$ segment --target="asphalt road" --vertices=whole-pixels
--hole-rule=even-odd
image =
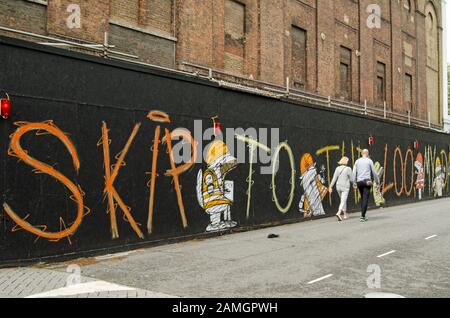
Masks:
[[[330,218],[207,239],[157,247],[95,258],[74,260],[69,264],[79,264],[84,283],[76,288],[64,288],[67,277],[67,263],[52,264],[30,268],[0,270],[0,288],[5,288],[0,296],[39,297],[79,296],[88,297],[232,297],[363,297],[370,293],[392,293],[406,297],[450,297],[450,199],[441,199],[368,212],[369,222],[359,223],[359,215],[355,214],[347,221],[339,222],[334,218]],[[266,238],[271,233],[279,234],[279,238],[271,239]],[[46,284],[50,280],[54,284]]]
[[[141,250],[128,254],[111,255],[81,266],[83,276],[174,296],[185,297],[363,297],[369,293],[392,293],[408,297],[450,297],[450,198],[402,206],[370,211],[368,223],[360,223],[358,214],[351,215],[349,220],[341,222],[331,218],[230,235],[199,241],[195,241]],[[271,232],[281,236],[275,239],[266,238]],[[56,270],[65,268],[60,264],[50,266]]]

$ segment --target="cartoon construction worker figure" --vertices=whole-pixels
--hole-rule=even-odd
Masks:
[[[231,156],[225,143],[220,140],[215,140],[209,146],[207,150],[207,155],[206,162],[208,166],[206,171],[199,170],[197,178],[197,198],[200,205],[210,217],[210,223],[205,231],[209,232],[222,230],[234,227],[238,224],[231,220],[231,207],[233,203],[233,181],[229,181],[225,180],[226,174],[232,170],[237,166],[237,159]]]
[[[443,193],[443,192],[444,172],[442,167],[440,158],[436,158],[435,174],[434,185],[433,183],[434,192],[434,196],[437,197],[442,197]]]
[[[418,199],[422,201],[422,193],[424,189],[425,179],[425,171],[423,165],[423,157],[421,153],[418,153],[416,160],[414,164],[416,170],[415,174],[417,175],[415,186],[418,194]]]
[[[304,214],[305,217],[317,216],[325,214],[322,203],[322,201],[328,192],[325,182],[324,177],[317,173],[316,169],[316,165],[310,153],[306,153],[302,158],[300,164],[301,177],[300,178],[301,184],[304,191],[299,204],[299,211]],[[324,167],[322,167],[322,174],[324,171]]]
[[[385,199],[383,196],[382,191],[382,187],[381,182],[378,183],[374,182],[373,193],[374,201],[377,207],[381,207],[380,206],[385,204]],[[384,169],[378,161],[374,165],[375,171],[378,177],[378,180],[381,180],[382,176],[384,172]]]

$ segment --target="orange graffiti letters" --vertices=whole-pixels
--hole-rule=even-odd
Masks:
[[[145,237],[134,219],[131,214],[130,208],[126,206],[116,190],[114,186],[114,182],[118,175],[120,168],[125,165],[124,159],[140,127],[140,123],[135,125],[133,130],[125,146],[117,157],[117,161],[115,165],[110,165],[110,153],[109,149],[110,141],[108,135],[108,129],[106,123],[103,121],[102,132],[102,139],[101,143],[103,146],[105,177],[105,183],[104,194],[106,194],[108,198],[108,210],[111,220],[112,238],[118,238],[119,236],[116,217],[116,207],[114,201],[115,200],[125,215],[127,220],[140,239]]]
[[[76,149],[68,137],[55,125],[51,121],[40,123],[30,123],[20,122],[16,124],[21,126],[12,134],[9,155],[18,157],[20,160],[34,168],[36,173],[44,173],[53,177],[62,183],[70,190],[72,194],[71,198],[77,203],[77,214],[73,223],[67,229],[64,221],[60,218],[61,224],[64,224],[64,229],[57,232],[50,232],[46,231],[47,226],[34,226],[25,220],[27,217],[22,218],[17,214],[13,210],[6,202],[3,205],[4,210],[19,227],[40,237],[55,241],[68,237],[74,233],[80,225],[82,220],[84,207],[83,202],[83,195],[80,187],[76,185],[65,176],[51,166],[36,159],[28,155],[27,151],[23,149],[20,142],[22,137],[26,134],[32,131],[36,131],[36,135],[46,133],[54,136],[60,140],[65,146],[71,156],[75,170],[78,172],[80,165]]]

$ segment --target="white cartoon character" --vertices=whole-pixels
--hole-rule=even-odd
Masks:
[[[225,143],[220,140],[215,140],[208,146],[206,162],[208,166],[206,171],[199,170],[197,178],[197,198],[200,205],[210,217],[210,223],[205,231],[209,232],[222,230],[234,227],[238,224],[231,219],[231,207],[233,203],[233,181],[229,181],[225,180],[226,174],[232,170],[237,166],[237,159],[231,156]]]
[[[317,173],[316,169],[316,165],[310,153],[306,153],[302,158],[300,164],[301,176],[300,178],[304,193],[301,198],[299,205],[299,211],[304,214],[305,217],[318,216],[325,214],[322,203],[322,201],[328,192],[323,176]],[[321,173],[324,173],[324,167],[322,167]]]
[[[444,173],[441,163],[440,159],[436,158],[435,174],[434,185],[433,183],[434,192],[434,196],[437,197],[442,197],[443,193]]]
[[[377,207],[381,207],[380,206],[385,204],[385,199],[383,196],[382,190],[382,186],[381,182],[379,183],[374,182],[373,193],[374,201]],[[378,180],[381,180],[382,176],[384,172],[384,169],[378,161],[377,161],[374,166],[376,174],[377,174]]]
[[[419,153],[416,158],[416,160],[414,164],[416,170],[415,174],[417,175],[415,186],[418,193],[418,199],[422,201],[422,192],[424,188],[425,182],[425,171],[423,165],[423,157],[421,153]]]

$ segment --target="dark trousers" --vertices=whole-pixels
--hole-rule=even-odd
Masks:
[[[370,195],[371,187],[366,185],[364,182],[360,182],[357,184],[361,197],[361,217],[364,218],[365,218],[368,206]]]

